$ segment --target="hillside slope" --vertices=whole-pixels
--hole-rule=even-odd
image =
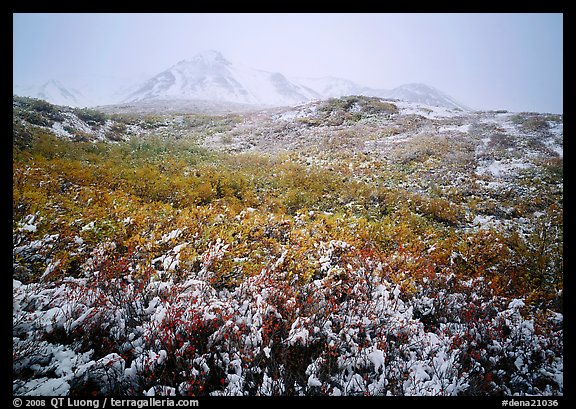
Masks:
[[[43,101],[15,98],[13,122],[13,389],[14,395],[229,396],[295,395],[366,396],[547,396],[556,399],[563,394],[563,116],[533,113],[476,112],[363,96],[347,96],[282,108],[221,115],[199,113],[122,115],[54,106]]]

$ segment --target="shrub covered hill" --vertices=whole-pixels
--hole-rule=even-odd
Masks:
[[[563,117],[540,113],[468,112],[382,99],[350,96],[283,108],[216,115],[184,113],[161,114],[109,113],[49,105],[43,101],[13,97],[13,393],[22,395],[563,395]]]

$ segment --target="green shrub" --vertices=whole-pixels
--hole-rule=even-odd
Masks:
[[[79,118],[91,126],[102,125],[106,122],[106,115],[102,112],[93,109],[85,108],[80,109],[75,109],[74,111]]]
[[[512,116],[512,122],[520,126],[523,131],[531,133],[536,132],[540,132],[547,131],[550,127],[546,119],[546,117],[540,114],[523,113]]]
[[[124,139],[125,139],[126,135],[125,134],[127,130],[127,126],[125,123],[121,122],[114,122],[110,127],[106,133],[106,138],[113,141],[120,141]]]

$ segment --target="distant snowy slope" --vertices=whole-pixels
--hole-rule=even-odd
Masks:
[[[430,86],[424,84],[416,83],[402,85],[391,90],[365,87],[346,79],[331,77],[322,77],[320,78],[300,78],[294,79],[295,82],[308,87],[314,90],[324,98],[352,95],[375,96],[385,98],[399,99],[409,102],[454,109],[455,108],[467,111],[470,109],[461,104],[451,97],[444,93]]]
[[[340,78],[332,77],[309,78],[299,77],[293,79],[293,81],[303,86],[305,86],[313,90],[324,98],[331,97],[338,97],[350,95],[364,95],[367,89],[349,80]]]
[[[24,96],[46,100],[54,104],[76,107],[85,106],[87,101],[85,96],[79,91],[64,85],[59,81],[52,79],[38,86],[21,86],[15,85],[13,88],[13,93],[20,96]]]
[[[35,84],[13,84],[13,94],[15,95],[40,99],[45,100],[53,104],[74,107],[91,107],[102,105],[114,104],[124,99],[124,97],[135,90],[135,78],[141,77],[141,75],[136,74],[129,78],[112,76],[102,76],[88,75],[73,79],[67,79],[65,82],[53,79],[44,82],[39,85]],[[140,84],[142,79],[137,82]]]
[[[399,86],[389,91],[386,95],[381,95],[391,98],[399,99],[428,105],[461,109],[465,111],[470,110],[470,109],[446,94],[428,85],[417,83],[412,83]]]
[[[288,105],[320,97],[315,93],[306,87],[293,83],[281,74],[259,70],[232,63],[226,59],[218,51],[208,51],[199,54],[189,60],[183,60],[145,82],[134,92],[125,98],[125,102],[130,102],[152,100],[181,99],[219,101],[260,105]]]
[[[257,69],[229,61],[219,51],[209,50],[177,63],[165,70],[151,77],[133,73],[127,76],[79,76],[73,80],[69,77],[65,82],[52,79],[39,86],[29,85],[13,86],[13,94],[43,99],[54,104],[78,107],[141,103],[149,104],[155,101],[183,101],[206,101],[219,104],[223,103],[249,105],[256,107],[275,106],[291,106],[309,101],[352,95],[359,95],[398,99],[410,102],[453,109],[470,110],[441,91],[424,84],[405,84],[390,90],[367,87],[346,79],[333,77],[307,78],[289,78],[278,72],[271,72]]]

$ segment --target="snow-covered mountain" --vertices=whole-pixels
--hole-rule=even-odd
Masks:
[[[140,74],[134,74],[129,77],[115,76],[109,76],[87,75],[72,79],[69,78],[65,81],[53,79],[48,80],[40,84],[25,85],[13,83],[13,95],[36,98],[45,100],[53,104],[74,107],[92,107],[96,106],[114,104],[126,98],[126,96],[135,91],[137,85],[140,85],[148,76],[144,77]]]
[[[64,85],[62,81],[50,80],[39,86],[13,86],[13,92],[17,95],[43,99],[55,104],[75,107],[98,106],[116,104],[153,104],[160,101],[165,105],[170,101],[188,101],[224,104],[238,104],[254,106],[290,106],[309,101],[351,95],[374,96],[384,98],[402,99],[406,101],[448,108],[469,109],[443,92],[424,84],[405,84],[390,90],[371,88],[357,84],[347,79],[331,77],[311,78],[288,78],[281,73],[255,69],[229,61],[218,51],[209,50],[195,55],[192,59],[183,60],[152,77],[145,79],[140,75],[133,75],[128,78],[113,77],[87,78],[70,86],[70,80]]]
[[[298,78],[293,80],[299,84],[304,85],[314,90],[324,98],[333,97],[340,97],[350,95],[377,96],[383,98],[388,98],[404,100],[410,102],[453,109],[469,110],[469,108],[458,102],[453,98],[439,90],[425,84],[417,83],[407,84],[399,86],[390,90],[365,87],[346,79],[331,77],[322,77],[320,78]]]
[[[389,91],[383,95],[379,95],[384,97],[399,99],[422,104],[434,106],[439,106],[449,108],[458,108],[466,111],[471,109],[463,105],[448,95],[437,89],[427,85],[419,83],[412,83],[399,86]]]
[[[48,101],[54,104],[75,107],[85,106],[88,105],[86,97],[79,91],[63,84],[59,80],[52,79],[40,85],[22,86],[14,85],[13,89],[13,93],[17,95],[41,99]]]
[[[248,104],[266,106],[285,106],[313,100],[350,95],[374,96],[398,99],[435,106],[468,110],[465,106],[459,103],[443,92],[424,84],[410,84],[402,85],[391,90],[371,88],[359,85],[347,79],[331,77],[311,78],[288,78],[280,73],[274,73],[251,68],[231,62],[218,52],[211,50],[199,54],[189,60],[183,60],[145,82],[125,98],[123,102],[153,101],[174,99],[183,100],[200,100]]]
[[[199,54],[189,60],[183,60],[145,82],[134,92],[127,97],[123,102],[129,102],[172,99],[222,101],[247,104],[280,106],[294,104],[321,97],[322,96],[304,86],[293,83],[280,73],[274,73],[255,69],[232,63],[225,58],[220,52],[210,50]]]
[[[306,78],[300,77],[291,79],[296,83],[302,85],[313,90],[324,98],[338,97],[350,95],[365,95],[368,89],[357,84],[352,81],[346,79],[333,77],[310,78]]]

